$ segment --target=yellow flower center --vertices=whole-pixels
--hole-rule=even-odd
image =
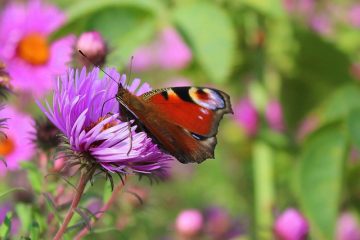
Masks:
[[[1,137],[0,142],[0,156],[6,156],[10,154],[14,151],[15,147],[15,143],[14,142],[11,138],[7,137]]]
[[[48,61],[50,54],[49,46],[47,40],[43,35],[36,33],[32,33],[22,38],[18,45],[17,52],[19,57],[31,64],[36,65],[40,65],[44,64]]]

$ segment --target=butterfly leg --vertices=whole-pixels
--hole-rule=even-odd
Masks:
[[[132,149],[132,145],[133,137],[131,131],[131,123],[127,115],[126,117],[128,125],[129,135],[130,141],[130,145],[129,149],[127,153],[127,155],[128,157]]]

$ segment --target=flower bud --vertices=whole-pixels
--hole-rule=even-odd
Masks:
[[[277,100],[272,100],[267,104],[265,115],[268,123],[271,129],[275,130],[280,132],[284,130],[284,125],[282,108],[280,104]]]
[[[82,33],[78,39],[76,46],[77,50],[81,50],[89,60],[85,59],[83,56],[79,55],[79,60],[82,65],[87,66],[91,65],[92,62],[96,65],[100,65],[104,64],[106,58],[107,52],[107,46],[105,41],[99,32],[92,31],[94,32],[88,32]],[[90,59],[91,63],[89,61]]]
[[[189,209],[181,212],[177,217],[175,226],[177,231],[180,235],[186,239],[193,237],[197,235],[201,232],[203,225],[203,217],[201,213],[198,210],[194,209]]]
[[[258,116],[257,112],[250,99],[246,98],[240,101],[235,107],[234,114],[235,120],[241,125],[245,132],[248,136],[253,136],[256,134],[258,126]]]
[[[279,240],[305,240],[309,231],[308,224],[306,220],[297,210],[293,209],[289,208],[291,209],[288,209],[278,217],[275,223],[274,229],[275,235]]]

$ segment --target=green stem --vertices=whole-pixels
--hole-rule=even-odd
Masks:
[[[81,199],[81,197],[85,189],[87,183],[91,177],[92,173],[86,172],[88,173],[86,173],[82,171],[77,188],[70,208],[66,215],[64,220],[60,228],[56,234],[53,240],[60,240],[65,232],[66,232],[67,227],[70,222],[79,203]]]
[[[274,198],[273,160],[274,161],[271,147],[262,141],[258,140],[255,144],[253,151],[254,180],[255,214],[255,239],[272,239],[273,214]]]

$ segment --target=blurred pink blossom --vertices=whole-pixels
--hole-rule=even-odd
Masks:
[[[187,86],[191,86],[193,85],[192,81],[184,77],[176,77],[171,79],[165,83],[165,87],[178,87]]]
[[[327,16],[323,15],[316,15],[312,17],[310,21],[310,25],[313,30],[321,34],[322,34],[326,35],[331,33],[332,31],[332,27],[330,19]]]
[[[234,117],[237,122],[241,125],[245,132],[248,136],[253,136],[256,134],[258,127],[258,116],[257,112],[250,99],[248,98],[244,98],[235,106],[234,111]]]
[[[360,29],[360,5],[357,5],[353,6],[349,11],[348,16],[350,23],[355,27],[359,27]]]
[[[307,117],[306,117],[300,124],[297,131],[297,137],[298,141],[301,141],[305,139],[307,135],[308,135],[312,132],[318,127],[319,123],[319,119],[317,116],[311,115]]]
[[[296,12],[302,14],[307,15],[313,12],[314,10],[315,4],[314,0],[283,0],[283,5],[286,10],[291,13]]]
[[[7,167],[2,163],[0,161],[0,175],[4,175],[7,170],[15,170],[19,168],[20,161],[26,161],[31,159],[35,152],[34,148],[34,144],[30,141],[31,136],[30,133],[34,131],[34,123],[33,119],[29,116],[23,113],[21,113],[9,106],[8,106],[0,111],[0,118],[7,118],[6,124],[7,128],[3,130],[7,136],[7,138],[2,137],[0,141],[0,154],[4,159],[6,161]]]
[[[338,220],[336,230],[336,240],[360,240],[360,226],[358,221],[354,215],[350,213],[343,213]]]
[[[181,236],[186,237],[193,237],[200,233],[203,227],[203,218],[202,213],[195,209],[189,209],[183,211],[177,216],[175,226],[177,231]]]
[[[269,101],[266,108],[265,115],[267,121],[270,127],[271,128],[276,131],[283,131],[285,128],[283,117],[283,113],[282,108],[279,101],[275,100],[270,100],[272,101]]]
[[[307,222],[305,218],[295,209],[289,208],[291,209],[288,209],[279,216],[276,220],[274,228],[274,232],[277,239],[282,240],[305,240],[309,231],[308,223]]]
[[[53,32],[64,22],[65,18],[63,14],[55,6],[43,4],[40,0],[30,0],[27,5],[19,4],[14,1],[10,1],[9,3],[0,14],[0,57],[7,66],[8,71],[12,78],[12,85],[17,89],[29,92],[37,96],[42,95],[53,87],[53,77],[64,72],[67,68],[66,64],[71,60],[74,40],[71,36],[62,38],[50,43],[48,37]]]
[[[174,69],[180,69],[184,68],[188,65],[192,58],[192,54],[190,48],[186,44],[181,37],[173,27],[169,27],[162,29],[162,30],[154,41],[148,45],[140,47],[134,54],[133,67],[134,71],[143,71],[147,70],[151,68]]]

